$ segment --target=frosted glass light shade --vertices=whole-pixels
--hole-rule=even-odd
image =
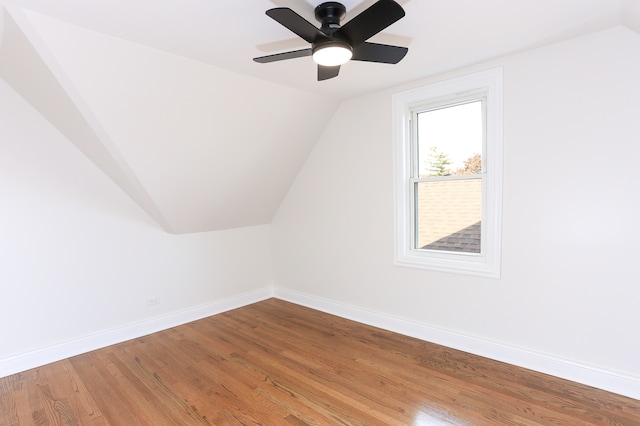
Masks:
[[[325,66],[336,66],[341,65],[349,61],[352,56],[352,51],[348,45],[340,43],[329,43],[317,47],[313,52],[312,57],[317,64]]]

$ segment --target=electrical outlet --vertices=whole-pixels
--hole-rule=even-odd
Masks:
[[[150,306],[159,304],[160,300],[159,296],[154,296],[156,297],[150,297],[146,299],[146,302],[147,306]]]

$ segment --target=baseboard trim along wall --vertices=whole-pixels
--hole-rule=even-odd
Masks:
[[[273,294],[276,298],[369,325],[492,359],[590,386],[636,399],[640,399],[640,378],[628,376],[615,372],[608,371],[568,360],[470,336],[443,329],[390,316],[302,293],[275,287]]]
[[[124,326],[106,330],[51,346],[20,354],[0,360],[0,377],[3,377],[54,362],[84,353],[147,335],[200,319],[264,300],[273,296],[272,289],[267,287],[258,290],[226,298],[151,318]]]
[[[111,345],[123,342],[254,303],[273,297],[369,325],[521,367],[591,386],[640,400],[640,378],[632,377],[544,354],[478,338],[420,323],[414,322],[294,291],[281,288],[265,288],[227,298],[120,327],[107,330],[0,360],[0,378]]]

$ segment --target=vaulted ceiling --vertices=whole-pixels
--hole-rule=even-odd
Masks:
[[[339,77],[319,83],[310,57],[268,64],[254,63],[252,57],[307,47],[305,42],[265,15],[265,9],[288,6],[312,22],[315,3],[300,0],[27,0],[4,0],[0,30],[0,76],[85,154],[168,232],[189,233],[269,223],[304,161],[342,100],[518,51],[540,46],[621,24],[640,32],[640,0],[542,0],[523,2],[508,0],[399,1],[407,15],[371,41],[407,46],[410,53],[397,65],[350,62],[342,67]],[[373,4],[374,0],[343,0],[348,12],[345,22]]]

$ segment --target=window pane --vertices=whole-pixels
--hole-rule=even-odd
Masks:
[[[418,113],[418,177],[455,175],[478,174],[482,172],[482,153],[483,139],[482,100]]]
[[[482,178],[466,179],[421,182],[415,184],[416,230],[416,249],[423,249],[471,253],[481,253],[482,188]]]

